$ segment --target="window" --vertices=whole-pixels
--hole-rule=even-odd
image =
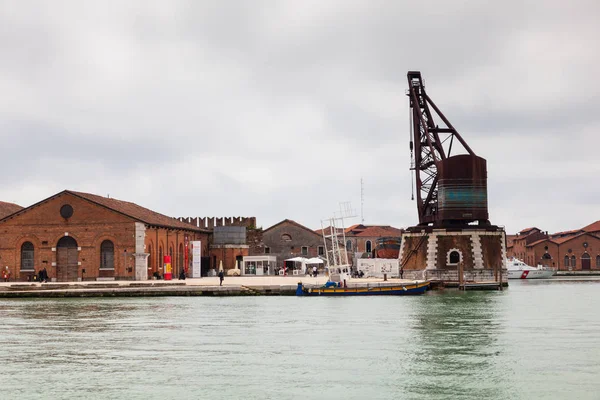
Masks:
[[[366,252],[369,253],[372,251],[372,244],[370,240],[367,240],[366,243]]]
[[[449,257],[450,264],[458,264],[460,261],[460,255],[458,251],[451,251]]]
[[[149,255],[148,254],[147,265],[148,268],[152,268],[154,264],[153,265],[152,250],[152,245],[149,245],[147,250]]]
[[[545,253],[542,258],[545,259],[550,259],[552,258],[550,254],[549,253]]]
[[[308,247],[306,246],[302,246],[301,249],[301,254],[304,255],[308,255]]]
[[[292,241],[292,239],[291,235],[287,234],[282,234],[281,236],[281,240],[284,241]]]
[[[164,260],[163,253],[163,249],[161,245],[159,248],[159,254],[158,263],[160,269],[161,267],[162,269]]]
[[[21,270],[26,271],[34,271],[34,245],[30,242],[24,242],[21,247]]]
[[[347,240],[346,245],[346,250],[348,251],[352,251],[352,244],[351,240]]]
[[[178,258],[177,263],[179,272],[181,272],[183,270],[184,258],[184,248],[183,243],[180,243],[178,254]]]
[[[564,260],[564,265],[565,267],[569,267],[570,263],[569,262],[569,256],[565,255]]]
[[[318,246],[318,254],[319,256],[323,256],[324,254],[324,247],[322,246]]]
[[[270,247],[265,247],[264,249],[264,253],[266,254],[270,254]]]
[[[597,255],[596,260],[596,267],[600,268],[600,255]]]
[[[447,252],[446,257],[446,264],[449,266],[457,266],[462,260],[462,254],[460,250],[456,248],[452,248]]]
[[[571,266],[574,267],[576,266],[576,258],[577,257],[573,256],[571,258]]]
[[[114,246],[113,242],[109,240],[106,240],[101,243],[101,252],[100,269],[114,269]]]

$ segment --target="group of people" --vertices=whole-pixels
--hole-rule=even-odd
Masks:
[[[28,280],[30,280],[42,282],[48,282],[48,278],[49,279],[47,271],[45,267],[44,268],[40,270],[35,274],[34,275],[29,277]]]

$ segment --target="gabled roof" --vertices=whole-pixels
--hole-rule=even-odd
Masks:
[[[599,232],[600,230],[600,220],[597,221],[589,225],[582,228],[583,231],[590,232]]]
[[[532,247],[540,243],[545,242],[550,242],[556,244],[553,240],[546,238],[542,239],[541,239],[526,245],[526,247]]]
[[[557,238],[550,240],[557,244],[561,244],[569,241],[573,239],[578,238],[585,235],[589,235],[590,234],[586,232],[582,232],[582,233],[576,235],[563,237]]]
[[[527,245],[526,247],[532,247],[538,244],[546,241],[554,244],[559,245],[580,237],[585,235],[589,235],[591,237],[595,237],[595,236],[587,232],[583,232],[575,235],[567,236],[566,236],[555,238],[549,239],[551,238],[542,239],[538,240]]]
[[[565,231],[553,233],[549,236],[552,238],[555,238],[567,236],[570,236],[581,233],[584,231],[582,229],[578,229],[576,230]]]
[[[22,213],[40,204],[48,201],[64,194],[69,194],[88,201],[100,206],[129,217],[133,219],[144,223],[148,225],[166,228],[186,230],[200,232],[209,232],[208,230],[196,227],[190,224],[179,221],[176,219],[153,211],[130,202],[105,197],[92,194],[67,190],[65,190],[59,193],[26,208],[20,210],[1,219],[2,220]]]
[[[263,234],[270,230],[275,228],[283,224],[288,223],[292,225],[294,225],[311,233],[315,235],[323,235],[318,233],[317,233],[309,228],[294,221],[289,219],[285,219],[275,224],[270,227],[266,228],[263,232]]]
[[[401,237],[403,230],[399,229],[389,226],[369,226],[361,232],[356,234],[355,236],[360,237],[384,237],[388,236],[393,237]]]
[[[325,235],[330,235],[331,233],[331,227],[329,226],[322,229],[318,229],[314,231],[317,234],[322,236],[323,235],[323,231],[325,231]],[[336,233],[340,235],[344,232],[344,229],[342,228],[335,228]]]
[[[23,207],[13,203],[4,202],[0,201],[0,219],[4,218],[4,217],[15,213],[23,209]]]
[[[345,229],[345,233],[356,232],[358,232],[362,231],[367,228],[365,225],[361,224],[355,224]]]
[[[519,235],[526,235],[530,233],[534,230],[542,231],[539,228],[535,227],[529,227],[531,228],[522,229],[519,233]]]

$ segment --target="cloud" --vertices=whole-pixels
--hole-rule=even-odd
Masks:
[[[595,19],[600,7],[595,1],[504,2],[495,4],[467,1],[406,3],[389,1],[223,2],[181,1],[112,1],[93,3],[61,1],[32,3],[12,2],[0,10],[0,45],[3,50],[0,77],[0,138],[5,171],[0,180],[0,199],[30,205],[65,188],[112,195],[173,216],[211,216],[254,215],[264,228],[288,217],[315,229],[346,200],[361,211],[361,177],[364,181],[364,223],[406,226],[417,223],[416,204],[410,201],[411,188],[406,71],[421,70],[431,97],[478,155],[488,159],[490,212],[493,221],[513,232],[532,224],[551,231],[577,228],[599,218],[594,207],[600,195],[595,183],[600,167],[596,157],[600,84],[596,77],[599,29]]]

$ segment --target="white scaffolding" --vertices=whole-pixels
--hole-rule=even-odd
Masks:
[[[327,267],[329,271],[339,268],[341,270],[350,268],[346,246],[346,241],[344,219],[356,217],[355,212],[352,208],[350,202],[342,202],[340,205],[340,211],[335,213],[333,217],[321,221],[321,225],[324,243],[324,247],[327,260]]]

